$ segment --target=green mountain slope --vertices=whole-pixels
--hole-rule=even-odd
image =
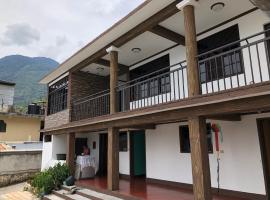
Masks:
[[[15,105],[23,106],[27,105],[33,101],[41,99],[46,96],[46,86],[42,85],[38,83],[40,79],[58,66],[59,64],[55,61],[49,58],[41,57],[34,57],[34,58],[18,55],[10,55],[12,56],[7,56],[0,59],[0,80],[4,80],[14,82],[16,83],[15,92]]]

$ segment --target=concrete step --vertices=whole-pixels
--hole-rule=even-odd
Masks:
[[[43,200],[65,200],[63,198],[59,197],[58,196],[54,194],[49,194],[51,195],[45,195],[47,196],[43,197]]]
[[[70,194],[69,191],[63,189],[58,191],[53,191],[53,194],[63,199],[68,200],[93,200],[95,199],[88,198],[80,195],[76,193],[74,194]]]
[[[98,192],[94,190],[88,189],[77,187],[76,194],[80,195],[87,198],[94,200],[124,200],[123,198],[119,198],[111,195],[100,192]],[[62,188],[67,191],[69,191],[73,188],[71,187],[63,186]]]

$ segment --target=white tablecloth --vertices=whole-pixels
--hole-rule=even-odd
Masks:
[[[92,166],[96,171],[96,166],[95,159],[94,157],[89,155],[84,155],[86,156],[77,156],[76,163],[80,165],[81,169],[83,169],[85,167]]]

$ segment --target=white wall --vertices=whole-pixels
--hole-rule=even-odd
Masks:
[[[52,138],[52,158],[53,160],[57,160],[56,154],[66,154],[67,148],[67,135],[65,134],[61,135],[53,135]]]
[[[0,111],[3,112],[7,112],[8,108],[8,107],[13,105],[14,95],[14,88],[15,88],[14,86],[0,85]]]
[[[43,139],[43,144],[42,157],[41,170],[43,170],[49,167],[50,163],[50,162],[52,159],[52,142],[44,142],[44,141]]]
[[[257,129],[256,118],[258,118],[270,116],[270,114],[265,114],[261,115],[250,115],[242,116],[242,121],[237,122],[211,121],[208,122],[221,124],[224,140],[220,148],[225,152],[221,155],[220,168],[220,182],[221,188],[230,190],[253,193],[265,194],[265,190],[263,172]],[[146,130],[146,151],[147,177],[157,179],[192,184],[192,177],[191,158],[189,153],[180,153],[179,126],[186,123],[176,123],[172,124],[160,125],[154,130]],[[213,154],[209,154],[212,186],[217,188],[217,167],[216,152]]]
[[[127,140],[128,138],[128,151],[124,152],[119,152],[119,173],[122,174],[129,175],[130,173],[130,150],[129,137],[130,137],[128,132],[127,136],[128,136]]]

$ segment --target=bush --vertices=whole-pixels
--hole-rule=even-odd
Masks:
[[[31,185],[33,189],[32,188],[33,193],[39,197],[41,197],[43,196],[51,193],[53,189],[59,189],[63,182],[70,174],[68,166],[65,164],[63,164],[63,165],[59,163],[53,167],[50,167],[49,169],[39,173],[36,175],[34,177],[30,182],[30,186]]]

